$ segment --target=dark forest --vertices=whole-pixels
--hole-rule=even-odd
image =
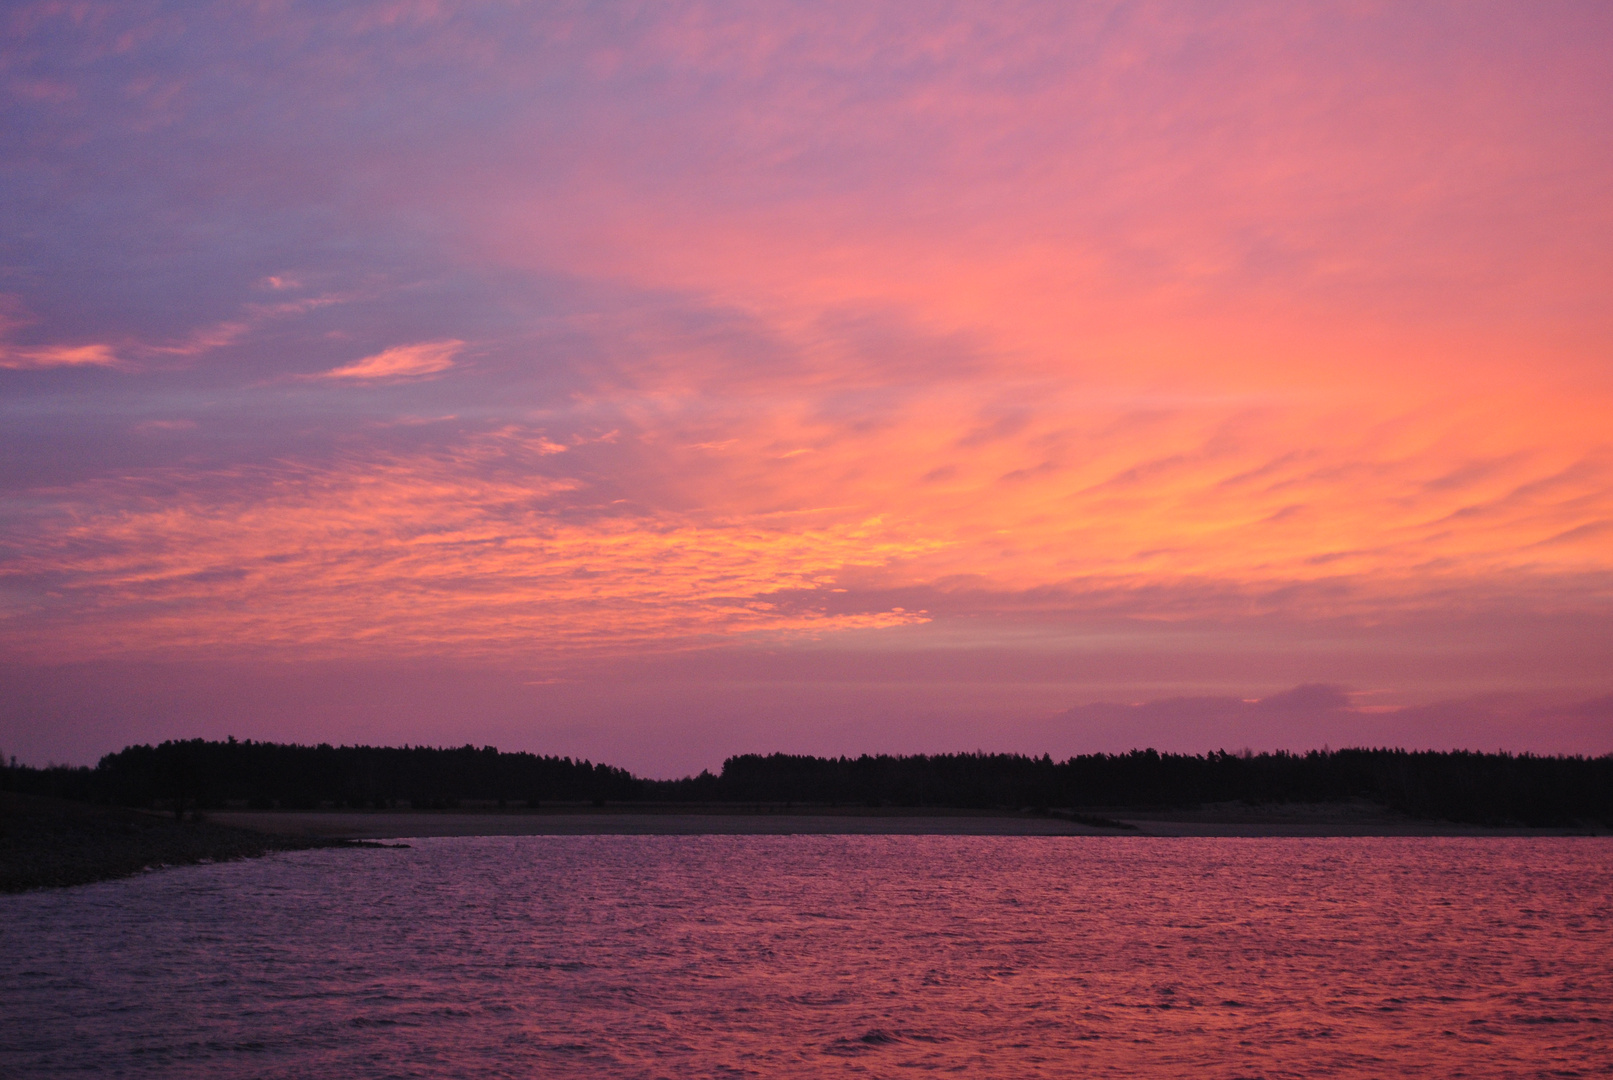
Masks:
[[[1118,755],[1082,755],[1063,761],[1009,754],[960,754],[823,758],[782,754],[731,756],[719,772],[667,781],[638,778],[623,769],[581,760],[466,746],[453,748],[303,745],[198,739],[132,746],[103,758],[95,767],[15,766],[0,771],[9,790],[115,805],[183,811],[231,806],[268,809],[520,807],[621,804],[733,804],[1097,810],[1190,807],[1208,803],[1318,803],[1363,799],[1422,818],[1471,823],[1547,826],[1586,823],[1613,825],[1613,755],[1597,758],[1365,749],[1288,753],[1183,755],[1144,750]]]

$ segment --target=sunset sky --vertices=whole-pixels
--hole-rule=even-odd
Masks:
[[[586,756],[661,777],[717,766],[727,753],[1288,749],[1361,744],[1588,753],[1613,752],[1613,5],[1586,3],[978,3],[53,3],[9,4],[0,24],[0,750],[30,762],[88,762],[129,742],[191,736],[477,745]]]

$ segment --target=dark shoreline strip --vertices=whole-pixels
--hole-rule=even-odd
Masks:
[[[321,847],[371,845],[324,837],[273,834],[201,821],[176,821],[171,817],[9,792],[0,796],[0,894],[42,888],[72,886],[130,876],[151,868],[250,858],[273,852]]]

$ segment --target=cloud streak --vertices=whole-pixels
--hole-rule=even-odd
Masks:
[[[464,347],[464,341],[450,340],[418,343],[393,347],[346,365],[324,372],[320,377],[327,379],[352,380],[392,380],[425,377],[440,374],[453,366],[454,358]]]
[[[120,367],[123,363],[110,346],[103,344],[57,345],[29,348],[0,345],[0,368],[19,370],[90,366],[105,367]]]

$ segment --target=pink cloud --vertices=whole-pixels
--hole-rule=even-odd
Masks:
[[[441,373],[453,366],[453,358],[463,349],[465,342],[457,340],[443,340],[394,347],[355,362],[323,373],[322,379],[392,380],[422,377]]]
[[[0,345],[0,367],[17,370],[88,366],[117,367],[123,364],[110,345],[96,343],[76,346],[60,345],[25,348]]]

